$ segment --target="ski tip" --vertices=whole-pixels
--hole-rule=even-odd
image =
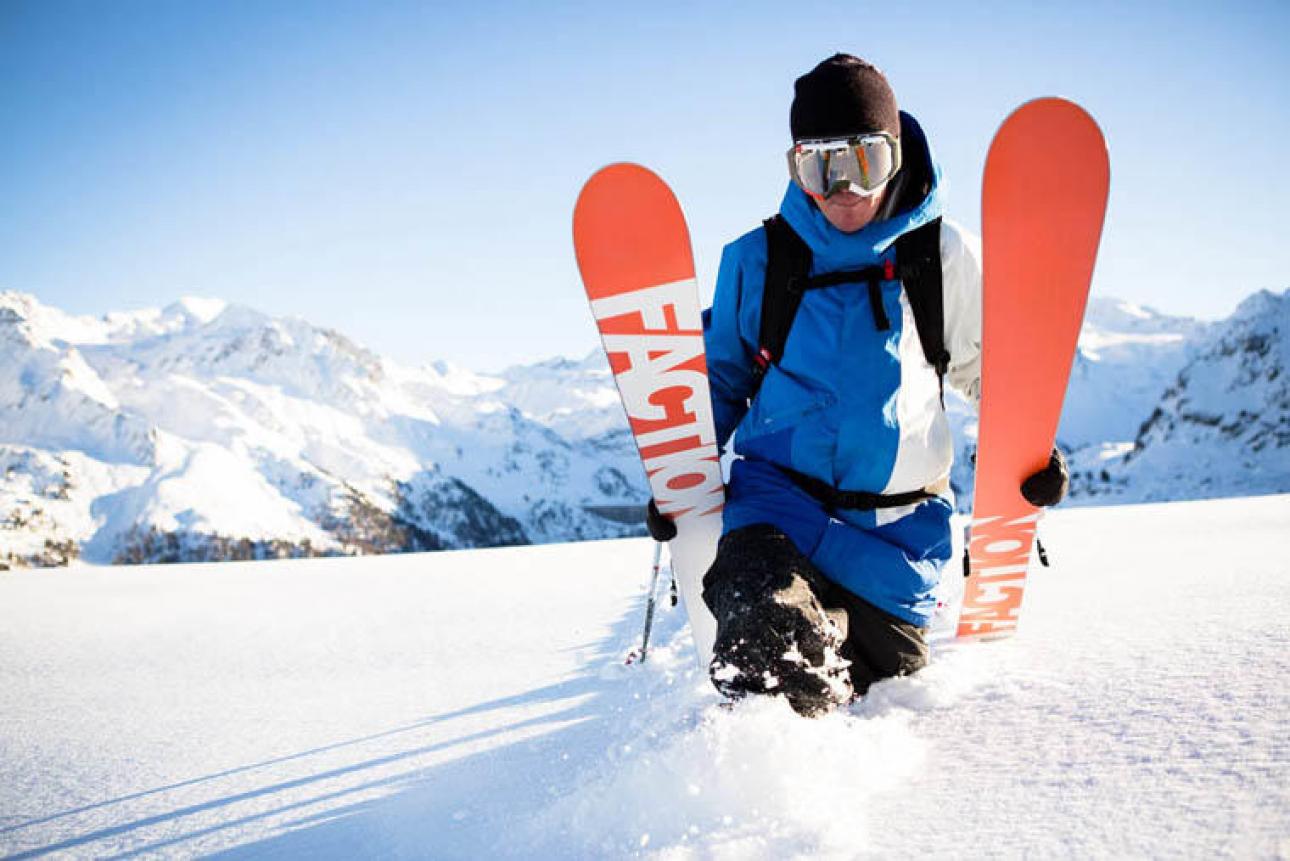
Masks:
[[[588,295],[594,299],[655,285],[670,283],[695,277],[688,231],[679,201],[664,180],[651,170],[635,163],[619,162],[600,169],[587,180],[578,196],[573,215],[574,250]]]
[[[1024,102],[1011,112],[1010,116],[1023,112],[1056,112],[1081,114],[1093,121],[1092,115],[1079,103],[1071,99],[1055,95],[1047,95],[1033,98]]]
[[[1017,108],[1005,119],[992,140],[987,155],[982,203],[984,219],[995,199],[1003,200],[999,212],[1005,212],[1028,200],[1063,201],[1065,211],[1075,217],[1089,216],[1082,221],[1089,230],[1077,231],[1096,248],[1108,199],[1110,176],[1109,154],[1106,141],[1098,124],[1082,106],[1064,98],[1049,96],[1029,101]]]
[[[625,196],[633,198],[658,199],[665,205],[680,206],[664,179],[650,169],[634,162],[616,162],[605,166],[594,172],[582,186],[574,210],[575,232],[580,221],[589,216],[596,216]]]
[[[1100,126],[1090,112],[1077,102],[1060,96],[1044,96],[1032,99],[1015,108],[1002,123],[996,136],[996,142],[1010,131],[1024,129],[1032,133],[1036,130],[1043,130],[1053,135],[1072,135],[1078,140],[1083,140],[1086,147],[1095,139],[1104,152],[1107,148],[1105,137]]]
[[[608,164],[595,171],[584,184],[584,190],[589,186],[602,183],[636,182],[663,182],[662,178],[652,170],[638,163],[623,161]]]

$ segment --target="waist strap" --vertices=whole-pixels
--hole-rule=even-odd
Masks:
[[[821,480],[785,467],[779,467],[797,486],[822,503],[826,508],[870,510],[899,507],[915,504],[924,500],[935,498],[936,494],[924,489],[888,495],[859,491],[849,491],[841,490]]]

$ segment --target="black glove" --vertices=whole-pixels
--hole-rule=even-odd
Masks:
[[[658,542],[668,542],[677,535],[677,527],[672,520],[660,512],[652,497],[646,508],[646,524],[650,535]]]
[[[1066,463],[1060,450],[1054,446],[1048,465],[1025,480],[1021,487],[1021,492],[1026,501],[1037,507],[1049,507],[1057,504],[1065,497],[1069,486],[1069,475]]]

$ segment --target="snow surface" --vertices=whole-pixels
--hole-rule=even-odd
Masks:
[[[724,708],[697,668],[681,609],[663,611],[647,663],[622,664],[638,635],[651,546],[641,539],[372,558],[0,573],[0,854],[97,856],[223,853],[222,857],[647,858],[663,859],[1038,856],[1284,857],[1290,853],[1290,567],[1290,495],[1258,498],[1056,511],[1041,529],[1055,567],[1033,574],[1019,636],[990,644],[936,643],[931,666],[917,676],[885,682],[845,713],[808,722],[774,699]]]
[[[498,543],[559,541],[640,534],[642,525],[621,512],[639,512],[647,496],[645,478],[602,352],[579,363],[556,360],[485,377],[443,362],[414,368],[390,361],[330,330],[211,299],[186,298],[163,309],[110,314],[102,318],[74,317],[22,293],[0,291],[0,564],[54,564],[67,554],[43,553],[47,540],[67,545],[94,563],[141,560],[141,534],[188,539],[187,561],[221,541],[286,542],[294,554],[371,552],[355,534],[382,548],[411,549],[374,515],[431,533],[445,547],[481,546],[483,538],[471,523],[511,519],[510,533],[490,536]],[[64,475],[56,495],[31,493],[50,471]]]

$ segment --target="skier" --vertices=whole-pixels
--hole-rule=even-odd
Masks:
[[[710,676],[726,696],[783,694],[797,712],[813,716],[862,694],[878,679],[916,672],[929,660],[925,630],[934,608],[934,589],[951,556],[949,471],[954,453],[942,397],[945,382],[976,403],[980,389],[981,283],[979,240],[943,217],[940,172],[921,127],[898,104],[883,72],[862,59],[838,53],[796,80],[791,112],[790,180],[777,217],[724,247],[712,307],[705,315],[705,342],[718,444],[724,449],[733,434],[735,452],[717,557],[703,579],[703,598],[718,623]],[[1056,448],[1047,467],[1025,481],[1022,494],[1035,506],[1051,506],[1063,499],[1068,482],[1065,464]],[[663,541],[676,531],[651,501],[646,517],[652,535]],[[930,266],[914,267],[905,259],[918,238],[930,243]],[[920,298],[930,282],[935,302]]]

